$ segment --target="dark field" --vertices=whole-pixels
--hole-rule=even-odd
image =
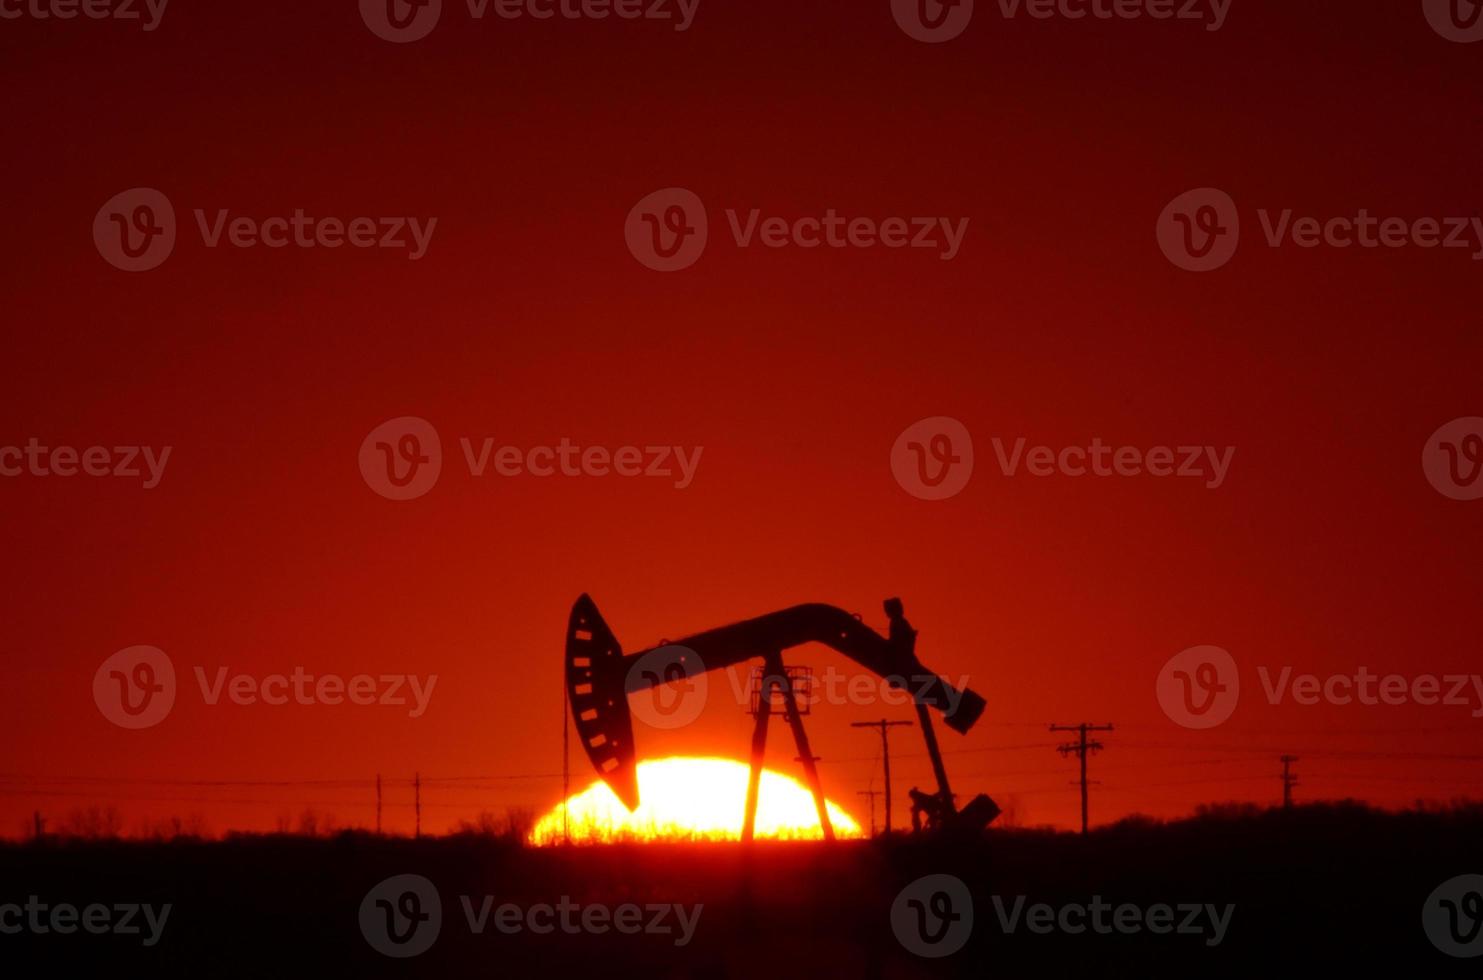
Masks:
[[[6,975],[213,977],[339,976],[748,978],[753,977],[1068,977],[1086,970],[1103,977],[1296,975],[1299,967],[1322,966],[1328,976],[1346,968],[1401,966],[1408,976],[1476,975],[1478,960],[1447,957],[1430,943],[1422,923],[1423,905],[1443,881],[1483,870],[1483,809],[1386,814],[1347,806],[1310,806],[1291,811],[1227,811],[1166,825],[1127,823],[1097,831],[1087,839],[1060,833],[1002,830],[974,840],[910,839],[825,845],[814,843],[634,845],[535,850],[480,836],[423,839],[244,837],[218,842],[56,842],[0,847],[0,902],[23,906],[0,920],[14,927],[32,894],[47,905],[172,905],[154,946],[143,912],[133,918],[139,934],[40,933],[30,928],[0,936]],[[375,950],[359,924],[362,902],[379,882],[401,874],[423,875],[436,886],[442,913],[435,941],[418,956],[393,959]],[[952,874],[972,893],[971,913],[958,898],[950,908],[967,943],[953,955],[929,960],[909,952],[893,927],[891,906],[904,887],[926,874]],[[1138,918],[1159,925],[1156,906],[1171,906],[1170,931],[1031,932],[1026,913],[1006,932],[995,896],[1009,916],[1021,895],[1025,906],[1107,903],[1101,921]],[[673,909],[657,922],[654,906],[702,906],[688,943]],[[615,930],[611,911],[630,904],[641,911],[623,913],[626,928],[670,930],[624,934]],[[1205,905],[1230,910],[1219,942]],[[483,934],[473,932],[461,895],[476,919],[491,895]],[[505,924],[520,922],[519,933],[496,927],[496,910],[508,902]],[[928,894],[921,907],[949,911]]]

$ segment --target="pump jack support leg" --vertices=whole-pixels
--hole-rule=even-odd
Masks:
[[[766,669],[782,679],[779,685],[783,698],[785,715],[792,730],[800,758],[811,787],[823,836],[826,841],[833,841],[835,837],[821,781],[802,721],[791,682],[786,678],[780,653],[773,653],[765,659]]]
[[[927,706],[918,701],[916,709],[926,745],[932,764],[944,810],[948,814],[956,813],[953,796],[950,789],[945,768],[938,745],[930,713]]]
[[[763,678],[751,746],[751,762],[746,800],[742,840],[749,843],[753,840],[760,785],[760,779],[765,757],[765,749],[771,702],[771,684],[768,677]]]

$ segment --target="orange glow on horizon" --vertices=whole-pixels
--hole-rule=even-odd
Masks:
[[[563,809],[569,812],[571,840],[583,843],[602,843],[629,840],[739,840],[741,836],[749,770],[745,763],[723,758],[675,757],[638,763],[640,806],[631,813],[601,780],[555,807],[538,821],[531,833],[531,842],[542,845],[561,842]],[[758,838],[791,839],[819,839],[823,837],[811,791],[795,779],[764,768],[761,776],[755,832]],[[859,825],[848,812],[826,798],[826,806],[837,838],[864,837]]]

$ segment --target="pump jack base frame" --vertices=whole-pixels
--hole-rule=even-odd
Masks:
[[[750,767],[742,839],[746,843],[753,841],[761,777],[764,762],[767,733],[774,691],[782,698],[784,715],[791,729],[810,786],[823,836],[826,841],[833,841],[835,836],[815,758],[812,754],[793,687],[784,667],[780,651],[773,651],[764,655],[763,673],[751,746]]]

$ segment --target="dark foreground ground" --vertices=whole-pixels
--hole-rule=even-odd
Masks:
[[[8,976],[309,977],[641,977],[652,978],[857,977],[1286,976],[1401,967],[1410,976],[1476,975],[1483,959],[1455,959],[1437,950],[1423,926],[1424,905],[1444,881],[1483,870],[1483,810],[1382,814],[1352,807],[1304,807],[1292,812],[1228,813],[1167,825],[1125,824],[1080,837],[1029,831],[996,831],[978,840],[768,844],[746,851],[734,844],[648,845],[532,850],[480,837],[421,839],[251,837],[218,842],[66,843],[0,846],[0,927],[22,930],[0,934],[0,971]],[[138,934],[51,931],[51,908],[107,905],[111,923],[122,918],[118,905],[172,906],[153,946],[144,914],[134,914]],[[1090,911],[1044,933],[1004,922],[1022,896],[1026,905],[1087,906]],[[657,923],[653,906],[704,905],[684,946],[674,910]],[[1459,936],[1483,916],[1483,896],[1471,901],[1463,891],[1457,898]],[[1224,934],[1217,943],[1211,917],[1180,906],[1230,908]],[[411,895],[401,875],[422,875],[437,895]],[[48,907],[35,924],[21,923],[32,895]],[[631,904],[623,924],[638,934],[615,932],[610,911]],[[492,895],[483,933],[473,931],[463,897],[476,918]],[[1107,903],[1100,932],[1090,915],[1095,896]]]

